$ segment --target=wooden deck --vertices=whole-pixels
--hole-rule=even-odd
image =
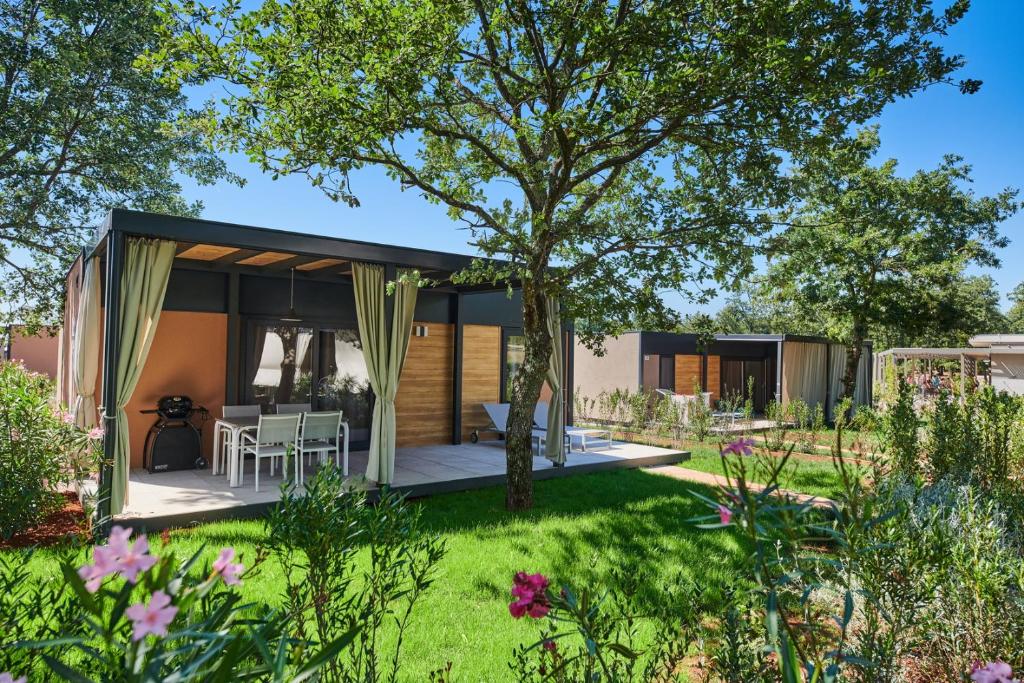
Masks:
[[[230,488],[224,476],[213,476],[210,470],[192,470],[151,474],[143,469],[130,472],[128,500],[125,510],[114,519],[116,523],[150,531],[224,519],[259,517],[279,499],[280,471],[274,478],[268,475],[269,461],[264,461],[260,477],[261,491],[255,492],[253,464],[248,461],[242,486]],[[505,482],[505,455],[502,442],[482,442],[475,444],[425,446],[397,449],[394,488],[415,497],[500,485]],[[631,443],[613,442],[609,447],[571,453],[565,467],[556,468],[544,457],[534,457],[534,476],[536,480],[623,468],[635,468],[674,464],[689,458],[689,453]],[[364,451],[350,454],[349,473],[354,482],[363,481],[368,454]]]

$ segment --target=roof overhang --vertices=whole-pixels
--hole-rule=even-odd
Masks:
[[[976,358],[989,358],[990,350],[971,347],[952,347],[948,348],[936,347],[929,348],[921,347],[906,347],[904,348],[891,348],[879,353],[880,356],[890,356],[898,358],[923,358],[958,359],[962,356]]]
[[[452,274],[467,268],[480,257],[236,224],[122,209],[112,209],[100,229],[92,252],[102,254],[105,250],[105,238],[114,231],[130,236],[171,240],[177,243],[176,265],[217,269],[239,268],[272,274],[275,270],[285,274],[293,268],[297,275],[350,278],[353,262],[379,263],[419,270],[423,277],[440,282],[458,291],[505,290],[507,283],[483,285],[455,285],[449,282]]]

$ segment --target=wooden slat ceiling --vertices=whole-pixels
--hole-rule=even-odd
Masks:
[[[262,266],[270,265],[288,259],[294,258],[295,254],[267,251],[236,262],[237,265]]]
[[[177,255],[178,258],[205,261],[214,261],[228,255],[240,251],[237,248],[203,244],[195,244]]]
[[[312,271],[327,268],[345,263],[345,261],[341,259],[331,258],[324,258],[295,266],[296,270],[301,271]]]

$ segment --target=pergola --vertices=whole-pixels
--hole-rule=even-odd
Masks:
[[[977,375],[977,360],[991,361],[991,349],[974,347],[902,347],[889,349],[878,354],[878,363],[876,363],[876,373],[883,378],[887,363],[892,363],[921,360],[927,360],[930,370],[931,360],[957,360],[960,366],[961,398],[966,392],[966,377]]]

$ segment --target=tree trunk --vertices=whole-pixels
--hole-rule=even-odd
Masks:
[[[839,399],[848,398],[853,399],[856,388],[858,369],[861,358],[863,354],[863,346],[866,335],[865,326],[859,323],[855,323],[852,344],[847,350],[846,359],[846,366],[843,378],[843,387]]]
[[[510,408],[506,434],[507,486],[506,505],[509,510],[528,510],[533,505],[532,450],[532,437],[534,412],[550,361],[551,349],[551,340],[547,329],[544,296],[533,280],[528,279],[523,282],[523,330],[525,342],[525,359],[511,384]]]

